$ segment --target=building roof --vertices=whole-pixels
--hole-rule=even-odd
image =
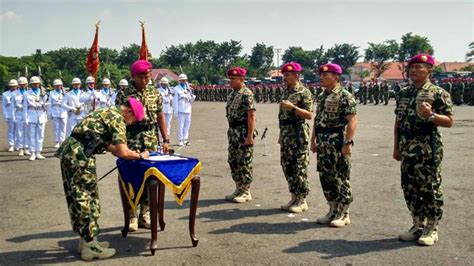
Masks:
[[[472,62],[444,62],[439,65],[443,70],[443,72],[450,72],[457,71],[461,71],[462,68],[472,65],[474,65],[474,63]]]
[[[163,68],[159,68],[161,69],[152,69],[151,72],[152,77],[153,81],[159,80],[164,77],[167,77],[169,81],[175,80],[175,81],[179,80],[179,76],[175,73],[169,69]]]

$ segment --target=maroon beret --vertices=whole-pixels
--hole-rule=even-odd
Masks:
[[[415,63],[423,63],[430,64],[428,65],[434,66],[435,62],[434,58],[431,55],[422,53],[423,54],[419,54],[411,58],[408,62],[408,66],[409,66]]]
[[[245,77],[247,72],[247,70],[241,67],[231,67],[227,72],[227,76],[234,76]]]
[[[146,60],[137,60],[132,64],[130,68],[131,72],[132,77],[133,76],[141,74],[147,74],[150,70],[152,68],[152,64],[148,61]]]
[[[283,73],[290,72],[296,72],[298,73],[302,71],[303,70],[300,64],[296,62],[291,62],[284,64],[281,69],[282,74]]]
[[[341,75],[342,73],[342,68],[337,64],[327,63],[329,64],[325,64],[319,67],[319,74],[326,72],[329,72]]]

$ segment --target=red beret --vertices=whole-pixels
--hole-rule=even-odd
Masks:
[[[152,66],[152,64],[146,60],[137,60],[131,65],[130,69],[131,71],[131,75],[133,76],[141,74],[147,74],[150,70]]]
[[[296,62],[291,62],[284,64],[281,69],[282,74],[283,73],[290,72],[301,72],[303,70],[300,64]]]
[[[329,64],[325,64],[319,67],[319,74],[326,72],[329,72],[341,75],[342,73],[342,68],[337,64],[327,63]]]
[[[431,55],[427,54],[419,54],[411,58],[408,62],[408,66],[415,63],[424,63],[428,64],[432,66],[434,66],[435,62],[434,58]]]
[[[234,68],[230,68],[227,72],[227,76],[235,76],[244,77],[246,75],[247,71],[246,69],[239,67],[232,67]]]

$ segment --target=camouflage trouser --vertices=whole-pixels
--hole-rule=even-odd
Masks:
[[[343,156],[340,150],[337,149],[335,145],[327,144],[317,144],[317,171],[319,172],[319,176],[324,195],[327,201],[330,201],[345,204],[350,204],[353,200],[352,190],[350,180],[350,175],[351,167],[350,156]]]
[[[232,178],[234,181],[239,183],[243,185],[247,185],[252,183],[253,179],[253,169],[252,165],[253,157],[253,146],[246,146],[242,143],[242,144],[237,146],[233,146],[229,145],[228,150],[228,161],[231,172]]]
[[[433,220],[440,220],[442,216],[443,212],[442,208],[444,200],[441,185],[441,169],[440,164],[442,156],[438,157],[435,164],[433,164],[433,158],[428,155],[410,157],[406,156],[402,157],[401,168],[401,184],[407,206],[413,216],[416,217],[427,218]]]
[[[229,128],[228,133],[228,161],[231,172],[232,178],[235,182],[239,182],[243,185],[247,185],[252,183],[253,179],[253,168],[252,164],[253,160],[253,146],[245,146],[244,141],[246,134],[246,129],[237,127],[238,128]]]
[[[286,179],[287,180],[290,193],[305,197],[308,195],[310,189],[309,187],[309,183],[307,179],[307,170],[309,163],[309,152],[306,146],[302,149],[294,145],[290,145],[280,144],[281,165]]]
[[[86,161],[84,166],[79,166],[80,162],[72,162],[67,159],[61,159],[61,169],[64,189],[73,231],[77,233],[86,240],[90,240],[99,234],[99,226],[97,221],[100,216],[100,210],[95,162],[95,158],[91,158]]]

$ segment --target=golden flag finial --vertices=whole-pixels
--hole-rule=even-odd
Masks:
[[[100,24],[101,20],[98,20],[95,25],[96,28],[98,28]]]

